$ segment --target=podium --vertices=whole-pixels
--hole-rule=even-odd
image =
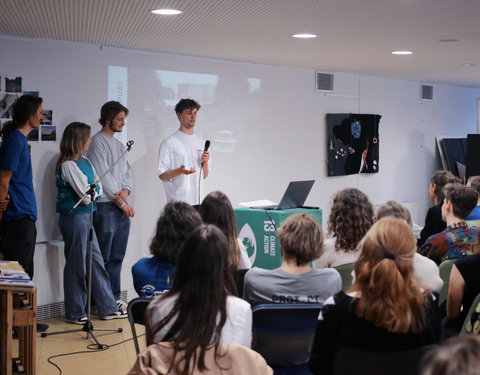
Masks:
[[[282,210],[271,210],[244,208],[236,208],[234,211],[238,233],[240,239],[246,248],[253,267],[257,267],[267,269],[272,269],[280,267],[282,262],[280,241],[278,239],[275,232],[288,217],[296,213],[307,213],[315,217],[320,224],[322,223],[322,209],[306,209],[302,208]]]

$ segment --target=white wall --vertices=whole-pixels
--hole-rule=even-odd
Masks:
[[[376,205],[392,198],[409,204],[415,221],[422,225],[429,204],[427,191],[430,176],[438,165],[435,159],[435,135],[464,135],[476,132],[478,89],[434,85],[434,101],[419,101],[419,83],[415,82],[335,73],[335,93],[318,93],[314,91],[314,71],[310,70],[143,52],[112,49],[102,49],[98,46],[45,40],[26,40],[0,37],[0,76],[22,76],[24,90],[40,90],[45,109],[52,109],[59,140],[66,125],[72,121],[82,121],[91,125],[95,131],[101,129],[97,122],[101,105],[107,101],[107,74],[109,65],[129,67],[128,137],[136,142],[128,156],[134,172],[135,187],[130,200],[137,212],[132,222],[131,236],[135,236],[128,249],[129,255],[124,265],[124,277],[127,284],[131,263],[148,252],[148,247],[157,216],[165,202],[164,192],[156,173],[156,150],[162,138],[179,125],[172,108],[164,106],[164,94],[147,73],[159,70],[218,75],[213,103],[202,106],[197,122],[197,131],[212,141],[212,170],[203,191],[223,190],[236,206],[239,202],[265,198],[278,202],[289,180],[316,179],[315,184],[306,204],[320,206],[324,211],[324,223],[328,213],[332,194],[345,187],[357,187],[367,193]],[[380,113],[380,172],[373,175],[355,175],[326,178],[326,136],[325,113]],[[53,142],[32,143],[32,158],[39,215],[38,227],[39,241],[59,239],[56,223],[53,169],[59,142]],[[220,145],[215,143],[221,130],[231,131],[236,142],[233,152],[214,152]],[[261,79],[261,88],[251,94],[246,87],[247,78]]]

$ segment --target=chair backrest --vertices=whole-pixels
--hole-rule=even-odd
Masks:
[[[446,300],[448,293],[450,276],[451,270],[453,265],[457,259],[447,259],[443,261],[442,261],[439,266],[439,272],[440,276],[443,281],[443,286],[440,292],[439,293],[439,304],[441,304]]]
[[[350,264],[346,264],[335,267],[334,268],[340,273],[342,281],[342,290],[345,291],[351,287],[353,282],[352,272],[354,268],[355,263],[348,263]]]
[[[420,369],[421,361],[425,353],[433,349],[436,345],[429,345],[414,349],[402,351],[390,352],[375,352],[365,351],[349,347],[340,347],[335,356],[333,375],[346,375],[357,374],[380,375],[415,375],[420,374]]]
[[[153,299],[152,297],[139,297],[131,300],[128,304],[127,311],[135,347],[136,352],[138,355],[140,351],[139,349],[138,338],[136,330],[135,324],[145,325],[145,315],[146,309],[148,305]]]
[[[460,334],[461,335],[468,333],[480,334],[480,292],[474,300],[468,312],[462,327]]]
[[[252,321],[253,337],[252,348],[263,356],[269,365],[273,367],[287,367],[300,366],[306,364],[309,359],[314,336],[318,320],[318,316],[323,304],[263,304],[252,307]]]

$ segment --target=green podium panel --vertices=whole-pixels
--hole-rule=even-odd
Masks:
[[[321,225],[322,221],[322,209],[299,209],[277,210],[268,210],[245,208],[236,208],[234,211],[239,237],[246,248],[250,259],[252,263],[252,266],[267,269],[279,268],[282,262],[280,242],[277,237],[275,231],[286,218],[296,213],[303,212],[313,215]]]

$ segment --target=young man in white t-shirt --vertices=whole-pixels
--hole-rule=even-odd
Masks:
[[[159,148],[157,173],[162,181],[168,201],[177,200],[186,202],[192,205],[196,205],[200,204],[199,188],[200,180],[199,172],[203,175],[203,179],[207,178],[209,170],[209,163],[210,155],[208,151],[204,151],[205,145],[204,141],[194,133],[194,128],[196,121],[197,113],[201,106],[195,101],[191,99],[181,99],[175,107],[175,111],[180,123],[180,128],[162,142]]]

